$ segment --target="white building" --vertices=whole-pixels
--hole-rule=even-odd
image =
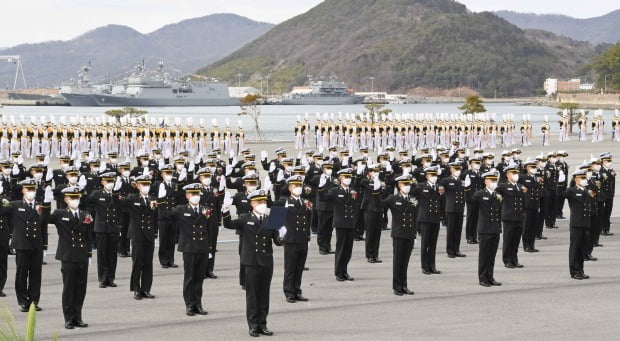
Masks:
[[[229,96],[233,98],[242,98],[248,95],[249,94],[256,95],[261,94],[259,90],[253,87],[229,87]]]
[[[544,83],[544,90],[546,91],[547,95],[547,96],[551,96],[557,93],[558,89],[558,79],[552,78],[547,78]]]

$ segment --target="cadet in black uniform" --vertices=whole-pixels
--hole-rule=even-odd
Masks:
[[[79,187],[67,187],[62,191],[67,209],[56,209],[50,218],[50,223],[55,224],[58,232],[58,244],[55,258],[61,261],[61,269],[63,281],[62,306],[65,323],[65,328],[70,329],[77,327],[83,328],[89,325],[82,320],[82,309],[85,297],[87,286],[89,259],[92,255],[88,238],[89,225],[94,222],[90,213],[79,209],[81,193]]]
[[[389,196],[383,200],[383,204],[391,210],[392,218],[392,225],[391,236],[393,240],[393,286],[394,294],[398,296],[405,294],[410,295],[415,293],[408,288],[407,279],[407,271],[410,258],[416,236],[416,210],[418,202],[414,197],[410,196],[412,181],[411,175],[402,175],[394,180],[397,184],[398,194]]]
[[[174,258],[175,250],[175,245],[177,241],[178,231],[177,221],[168,218],[158,217],[157,227],[159,232],[159,245],[158,256],[160,264],[163,268],[175,268],[179,266],[175,264]],[[154,188],[158,194],[158,198],[157,202],[158,206],[164,206],[163,211],[169,211],[176,207],[180,202],[179,197],[181,193],[177,180],[173,178],[174,166],[170,164],[166,164],[159,168],[162,180],[154,183]]]
[[[571,278],[581,280],[589,278],[584,272],[584,255],[589,247],[588,239],[585,234],[590,227],[590,222],[591,210],[594,206],[594,191],[587,189],[588,185],[587,174],[585,170],[578,170],[573,174],[574,186],[569,187],[566,191],[566,198],[568,201],[570,209],[570,235],[569,258],[569,269]]]
[[[473,196],[472,203],[478,214],[477,229],[480,238],[479,249],[478,276],[480,285],[485,287],[496,286],[502,285],[494,279],[494,268],[495,258],[499,243],[501,231],[501,219],[502,196],[495,191],[499,177],[499,172],[494,169],[482,175],[486,188],[476,191]]]
[[[503,225],[503,248],[502,257],[505,267],[510,268],[520,268],[524,267],[518,262],[518,250],[523,228],[524,210],[523,205],[525,194],[528,191],[526,187],[518,183],[520,170],[515,164],[504,168],[506,175],[507,182],[500,182],[496,190],[503,198],[501,218]]]
[[[128,235],[131,241],[132,255],[132,268],[130,284],[130,290],[134,292],[134,299],[139,300],[143,298],[154,298],[155,296],[150,293],[153,276],[153,263],[154,243],[157,233],[154,224],[156,201],[149,196],[151,181],[151,176],[147,175],[142,175],[135,178],[136,186],[138,190],[138,194],[132,194],[128,197],[120,200],[121,205],[125,205],[129,209],[130,215],[130,222]]]
[[[273,205],[287,208],[287,212],[285,225],[287,232],[284,238],[284,272],[283,289],[287,302],[292,303],[299,301],[308,301],[308,299],[302,296],[301,283],[303,273],[307,257],[310,234],[311,203],[303,197],[303,185],[304,177],[298,175],[289,177],[286,181],[291,195],[287,198],[282,198]]]
[[[119,216],[120,233],[118,250],[119,256],[123,258],[130,257],[130,241],[128,236],[128,232],[130,219],[130,211],[126,206],[120,207]],[[131,194],[136,192],[136,190],[131,184],[130,175],[131,177],[131,170],[130,162],[123,162],[118,164],[118,176],[121,182],[121,188],[118,190],[120,198],[126,198]]]
[[[9,217],[4,215],[0,215],[0,297],[4,297],[7,295],[3,292],[7,277],[7,270],[10,238],[11,240],[13,226],[10,224]],[[4,174],[0,176],[0,201],[11,201],[10,192],[11,186],[10,181]],[[1,170],[7,169],[10,171],[12,166],[8,160],[0,160],[0,166]]]
[[[536,233],[537,229],[538,213],[540,206],[540,199],[542,188],[542,181],[537,175],[537,162],[534,160],[527,160],[524,165],[526,173],[519,177],[519,182],[526,190],[524,197],[524,219],[522,239],[524,251],[527,252],[538,252],[539,250],[535,248]]]
[[[469,161],[470,169],[462,173],[461,176],[465,181],[466,191],[465,189],[465,194],[467,210],[465,226],[467,243],[470,244],[478,244],[476,233],[477,219],[476,209],[470,209],[470,204],[474,193],[479,190],[484,188],[484,182],[481,176],[480,170],[481,166],[481,158],[471,158]]]
[[[564,177],[563,181],[558,180],[556,196],[556,202],[555,206],[557,219],[566,219],[563,215],[563,210],[565,199],[565,192],[567,188],[568,181],[569,175],[569,167],[565,160],[566,157],[568,157],[568,153],[564,151],[558,151],[557,156],[556,167],[558,171],[558,174],[563,173]]]
[[[333,181],[333,161],[326,161],[321,165],[322,173],[321,175],[317,175],[313,178],[309,180],[309,184],[314,187],[317,196],[316,203],[316,207],[318,219],[317,236],[317,243],[320,254],[325,255],[334,253],[331,248],[331,242],[334,225],[333,222],[334,216],[333,207],[321,194],[320,187],[320,183],[324,178],[325,180],[323,191],[327,192],[332,186],[336,186]]]
[[[615,181],[616,173],[612,166],[612,154],[608,152],[600,154],[600,156],[602,163],[602,169],[601,171],[603,179],[602,186],[602,191],[605,195],[604,208],[602,220],[602,230],[601,235],[606,236],[610,236],[614,234],[610,232],[610,219],[613,206],[615,191]]]
[[[462,183],[461,176],[462,163],[458,162],[451,162],[449,165],[449,175],[439,181],[439,185],[445,189],[444,200],[445,204],[444,208],[447,228],[446,241],[446,251],[449,258],[462,257],[467,255],[460,253],[460,244],[462,232],[465,203],[465,188]]]
[[[379,176],[383,176],[380,165],[377,164],[368,169],[368,173],[357,184],[358,188],[363,192],[361,206],[363,213],[363,220],[365,224],[366,235],[365,252],[366,259],[370,263],[383,263],[379,258],[379,250],[381,233],[383,225],[382,216],[384,212],[384,207],[381,200],[385,197],[384,193],[385,185],[381,180]]]
[[[545,189],[545,196],[542,204],[544,209],[545,223],[546,228],[559,228],[556,226],[557,208],[556,210],[557,199],[556,197],[558,189],[558,177],[559,173],[556,164],[557,160],[557,156],[555,152],[549,152],[547,155],[547,162],[544,169]]]
[[[359,193],[351,188],[353,168],[342,169],[338,173],[338,185],[333,184],[329,186],[329,176],[325,174],[321,176],[318,189],[320,198],[328,205],[333,206],[333,226],[336,230],[336,235],[335,276],[338,281],[352,281],[355,279],[348,274],[348,265],[352,254],[354,227],[354,205]]]
[[[201,185],[201,199],[200,203],[204,206],[211,212],[211,216],[208,222],[209,232],[208,238],[209,244],[209,251],[211,255],[207,261],[206,274],[204,275],[208,278],[214,279],[218,277],[214,273],[214,267],[215,257],[217,250],[217,240],[219,232],[219,228],[221,212],[222,201],[224,197],[225,185],[225,180],[222,176],[222,180],[219,184],[213,181],[213,172],[207,167],[198,170],[198,180]]]
[[[273,270],[273,251],[272,242],[279,246],[283,244],[281,238],[287,230],[281,228],[280,232],[268,229],[266,212],[267,208],[267,190],[256,190],[248,196],[253,211],[248,214],[242,214],[236,219],[232,221],[229,210],[231,202],[225,201],[223,205],[223,224],[225,228],[237,230],[243,240],[243,247],[241,256],[242,262],[245,266],[246,276],[246,313],[250,336],[256,337],[260,335],[273,335],[272,331],[267,328],[267,317],[269,310],[269,294]]]
[[[442,272],[437,270],[435,261],[436,249],[441,217],[440,207],[441,197],[445,191],[443,187],[437,185],[437,178],[439,167],[435,166],[424,169],[425,178],[425,182],[419,183],[416,187],[413,195],[419,201],[417,220],[418,227],[421,231],[422,235],[421,252],[421,262],[422,272],[427,275],[434,274],[439,274]]]
[[[179,236],[178,251],[183,253],[184,274],[183,289],[183,295],[186,307],[186,314],[193,317],[195,314],[208,315],[202,306],[203,282],[204,282],[208,258],[212,256],[209,252],[209,242],[208,238],[209,228],[209,221],[215,213],[205,206],[200,204],[201,198],[201,191],[202,185],[198,183],[194,183],[183,187],[188,204],[184,205],[179,205],[172,209],[164,205],[158,206],[158,210],[161,216],[175,222],[179,228]]]
[[[99,286],[101,288],[118,286],[114,283],[117,264],[117,256],[118,240],[120,232],[119,223],[119,214],[120,210],[118,196],[118,192],[114,192],[115,186],[116,172],[107,172],[99,175],[103,189],[99,189],[95,190],[82,200],[82,205],[86,207],[94,207],[96,212],[95,216],[94,229],[97,247],[97,265]],[[120,180],[116,182],[117,186],[116,190],[120,189],[121,185]]]
[[[247,198],[249,194],[250,194],[258,188],[258,184],[259,178],[258,174],[250,174],[252,175],[247,175],[242,178],[244,185],[245,190],[236,193],[233,197],[232,205],[235,206],[236,210],[238,216],[247,213],[251,213],[251,207]],[[245,269],[243,263],[240,258],[239,282],[242,289],[245,289]],[[238,252],[241,257],[241,253],[243,246],[243,239],[239,238]],[[235,232],[238,234],[238,231]]]

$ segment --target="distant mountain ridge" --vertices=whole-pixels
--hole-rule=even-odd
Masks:
[[[562,15],[546,14],[521,13],[510,11],[498,11],[494,13],[519,27],[525,29],[537,29],[544,30],[568,37],[576,40],[587,41],[591,42],[595,44],[606,43],[614,44],[620,41],[620,9],[602,16],[585,19],[580,19]]]
[[[128,26],[116,25],[109,25],[97,28],[67,41],[54,41],[32,44],[24,44],[2,50],[2,54],[17,54],[22,56],[23,68],[29,87],[48,87],[76,77],[78,69],[90,60],[92,64],[91,79],[100,79],[119,75],[130,70],[133,65],[144,58],[147,67],[154,68],[159,60],[164,62],[169,73],[179,72],[189,73],[206,64],[216,61],[258,37],[273,27],[272,24],[254,21],[234,14],[215,14],[202,17],[184,20],[174,24],[170,24],[148,34],[143,34]],[[0,62],[0,87],[4,88],[8,83],[12,87],[15,70],[14,65]]]

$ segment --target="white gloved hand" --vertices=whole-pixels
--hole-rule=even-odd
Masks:
[[[211,253],[208,253],[208,259],[212,259],[213,257]]]
[[[275,171],[276,167],[275,162],[271,162],[269,168],[268,172],[271,173]]]
[[[146,167],[144,167],[143,171],[143,175],[150,175],[150,170],[148,166]]]
[[[115,181],[114,188],[113,186],[113,191],[118,191],[120,190],[122,186],[122,182],[121,177],[117,177]]]
[[[53,194],[51,186],[47,185],[49,186],[46,186],[44,196],[44,203],[51,203],[53,199]]]
[[[161,199],[166,197],[167,193],[164,182],[163,184],[162,182],[159,187],[158,198]]]
[[[24,160],[22,155],[19,155],[17,159],[18,166],[19,165],[23,165]]]
[[[567,179],[566,178],[565,174],[563,170],[560,170],[559,173],[558,178],[558,182],[563,182]]]
[[[43,164],[48,165],[49,165],[50,158],[49,155],[47,155],[44,157]]]
[[[364,167],[362,167],[358,166],[356,172],[357,175],[362,175],[364,170]]]
[[[469,175],[470,174],[466,175],[464,182],[464,186],[466,187],[470,187],[471,185],[471,180]]]
[[[271,190],[273,186],[269,177],[270,176],[266,176],[264,181],[263,188],[264,190],[269,191]]]
[[[178,181],[184,181],[187,177],[187,169],[183,168],[179,174],[178,179]]]
[[[46,176],[45,181],[48,182],[52,180],[53,178],[53,169],[52,171],[51,167],[48,167],[46,174]]]
[[[378,176],[376,176],[373,181],[373,190],[376,191],[380,189],[381,187],[381,183]]]
[[[233,167],[231,165],[227,165],[226,168],[225,172],[225,176],[229,176],[231,175],[233,171]]]
[[[74,166],[79,169],[81,168],[81,161],[78,159],[74,161]]]
[[[285,236],[287,232],[287,228],[284,226],[283,226],[277,231],[279,232],[279,236],[280,238],[284,238],[284,236]]]
[[[235,154],[233,150],[231,149],[229,152],[229,158],[232,158],[230,159],[234,158]]]
[[[158,166],[160,169],[165,165],[164,158],[160,158],[158,164]]]
[[[263,150],[260,153],[261,156],[261,160],[267,160],[268,156],[268,155],[267,151]]]
[[[469,157],[470,155],[470,150],[468,147],[466,150],[466,157]]]
[[[348,168],[350,157],[348,156],[344,156],[342,161],[342,165],[345,166],[347,166]]]
[[[229,192],[226,192],[223,201],[222,208],[222,212],[227,212],[230,210],[230,206],[231,206],[233,202],[233,198],[231,196]]]
[[[284,172],[281,168],[280,170],[279,168],[276,180],[277,183],[279,183],[283,181],[284,181]]]
[[[83,190],[85,187],[87,183],[87,181],[84,175],[81,175],[78,181],[78,188],[81,190]]]
[[[100,164],[99,170],[98,171],[99,173],[103,173],[107,168],[107,165],[105,161],[102,161]]]
[[[440,167],[438,171],[438,175],[439,177],[442,173],[443,169]]]
[[[16,176],[18,175],[20,171],[18,165],[16,164],[14,164],[12,168],[12,175]]]
[[[297,156],[297,159],[301,159],[303,155],[303,154],[300,150]]]
[[[0,194],[2,194],[4,190],[3,185],[4,181],[0,181]]]
[[[385,170],[387,172],[392,172],[393,170],[392,166],[389,162],[387,165],[386,163]]]
[[[219,182],[219,184],[218,191],[221,192],[225,191],[226,187],[226,178],[225,176],[221,176]]]
[[[235,157],[233,157],[232,160],[231,164],[229,165],[233,166],[237,164],[238,163],[238,159]]]
[[[324,174],[323,174],[320,176],[319,187],[320,188],[324,187],[327,183],[328,179],[328,176]]]
[[[193,160],[189,163],[187,171],[190,172],[194,172],[195,170],[195,164]]]
[[[199,155],[198,154],[194,160],[194,164],[196,164],[200,165],[200,164],[202,161],[202,157]]]

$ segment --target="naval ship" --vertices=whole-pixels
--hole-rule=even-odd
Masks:
[[[178,79],[170,79],[164,69],[164,63],[160,62],[157,69],[152,71],[146,69],[143,61],[135,66],[130,76],[117,83],[95,89],[89,92],[61,93],[72,106],[113,106],[150,107],[173,106],[232,106],[239,105],[239,100],[229,96],[228,84],[209,78],[202,78],[197,81],[190,76]]]
[[[358,104],[363,103],[364,97],[356,95],[348,91],[347,85],[343,82],[338,82],[336,76],[332,75],[328,80],[322,80],[310,81],[309,91],[305,92],[284,94],[282,101],[282,105],[335,105]]]

